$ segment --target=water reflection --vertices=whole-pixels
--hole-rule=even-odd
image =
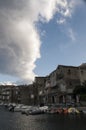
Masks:
[[[0,108],[0,130],[86,130],[86,115],[50,115],[46,114],[40,115],[28,115],[30,116],[23,115],[20,113],[12,113],[5,110],[1,110]]]

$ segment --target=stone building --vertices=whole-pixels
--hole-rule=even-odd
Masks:
[[[1,85],[0,88],[0,102],[3,103],[1,102],[6,103],[18,103],[28,105],[36,105],[37,103],[37,91],[36,87],[32,84],[28,85],[21,85],[17,86],[13,85]]]
[[[0,103],[2,103],[2,90],[4,89],[4,85],[0,85]]]
[[[49,75],[46,81],[45,86],[45,91],[44,89],[45,95],[45,100],[46,104],[61,103],[65,102],[64,103],[74,102],[76,100],[73,94],[73,91],[76,86],[81,85],[82,85],[85,80],[86,82],[86,64],[83,64],[77,67],[73,66],[58,65],[57,69],[51,73]]]
[[[79,66],[80,76],[80,78],[81,86],[85,80],[86,82],[86,63],[84,63]]]
[[[3,87],[2,85],[1,96],[1,102],[6,103],[18,103],[18,99],[19,93],[18,95],[18,90],[17,86],[11,85],[4,85]]]
[[[33,84],[29,84],[31,85],[24,85],[18,86],[19,88],[20,98],[20,102],[21,104],[30,105],[36,105],[37,103],[37,94],[36,89]]]
[[[76,99],[73,94],[73,91],[76,86],[81,85],[86,81],[86,63],[85,63],[78,66],[74,66],[58,65],[58,67],[52,72],[47,76],[43,77],[35,77],[33,84],[27,85],[22,85],[18,86],[10,85],[11,86],[7,85],[3,86],[2,84],[0,87],[0,102],[8,103],[12,102],[13,103],[19,103],[29,105],[45,105],[50,104],[65,103],[74,102]]]
[[[35,77],[34,85],[37,89],[37,101],[38,105],[43,105],[45,101],[44,102],[45,97],[44,99],[44,94],[45,84],[47,77]]]
[[[80,74],[79,67],[71,66],[66,66],[60,65],[58,66],[56,72],[57,70],[57,78],[56,76],[57,84],[58,84],[60,93],[59,94],[59,102],[74,102],[75,101],[75,97],[73,95],[73,91],[75,87],[81,84],[80,79]]]
[[[56,100],[58,100],[57,95],[58,97],[58,87],[56,81],[56,71],[54,71],[47,77],[45,85],[45,92],[44,90],[45,94],[45,104],[51,104],[59,102]]]

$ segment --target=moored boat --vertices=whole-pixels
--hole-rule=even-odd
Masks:
[[[72,107],[68,109],[68,113],[71,114],[79,114],[80,113],[79,110],[74,107]]]
[[[86,114],[86,110],[82,110],[83,113]]]

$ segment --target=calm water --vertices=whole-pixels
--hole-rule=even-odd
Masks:
[[[86,130],[86,115],[80,115],[82,116],[76,115],[65,115],[67,116],[59,115],[50,115],[46,114],[40,115],[28,115],[30,116],[23,115],[20,113],[16,113],[8,112],[7,109],[4,109],[0,108],[0,130]]]

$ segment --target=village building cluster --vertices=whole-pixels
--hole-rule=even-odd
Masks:
[[[13,85],[0,85],[0,102],[7,103],[19,103],[27,105],[42,105],[53,104],[64,103],[79,102],[79,95],[76,95],[76,97],[73,93],[74,88],[79,85],[82,85],[86,80],[86,63],[79,65],[78,67],[74,66],[58,65],[58,67],[52,72],[48,75],[44,77],[35,77],[35,79],[33,83],[28,85],[17,85],[19,86]]]

